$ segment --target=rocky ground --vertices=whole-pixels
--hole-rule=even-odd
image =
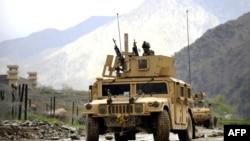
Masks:
[[[14,140],[23,141],[43,140],[48,140],[71,141],[84,141],[85,139],[84,129],[79,128],[75,128],[70,126],[61,125],[50,123],[43,121],[35,121],[37,120],[32,121],[28,120],[24,121],[12,120],[3,120],[1,121],[0,122],[0,140]],[[223,141],[223,130],[222,128],[210,129],[206,129],[202,127],[196,127],[196,133],[197,137],[193,140],[196,141]],[[136,135],[137,141],[152,141],[154,137],[150,134],[141,133]],[[175,133],[170,135],[170,140],[173,141],[178,141],[178,137]],[[113,134],[108,134],[104,136],[100,136],[99,140],[104,141],[108,140],[104,137],[106,136],[113,137]],[[114,141],[114,138],[109,140]]]
[[[2,121],[0,121],[0,140],[30,140],[54,140],[65,139],[76,140],[80,140],[80,136],[84,136],[83,133],[84,133],[83,129],[79,129],[68,126],[61,126],[57,124],[50,123],[43,121],[28,121],[30,120],[22,121],[18,121],[14,120],[12,121],[6,120]]]

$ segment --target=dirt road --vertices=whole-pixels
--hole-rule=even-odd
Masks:
[[[193,141],[223,141],[224,139],[223,134],[223,130],[222,128],[208,129],[201,127],[196,127],[196,139],[193,139]],[[136,141],[153,141],[153,135],[151,134],[140,133],[136,134]],[[170,141],[179,141],[178,135],[176,134],[171,133],[170,136]],[[109,141],[104,138],[106,137],[104,136],[100,136],[100,137],[99,141],[107,141]],[[84,136],[82,139],[81,137],[81,141],[85,141]],[[106,134],[109,136],[113,136],[113,134]],[[110,141],[115,141],[114,138],[112,140],[108,140]]]

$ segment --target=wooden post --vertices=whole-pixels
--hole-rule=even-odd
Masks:
[[[0,99],[3,100],[4,100],[5,97],[4,96],[5,92],[6,91],[2,90],[0,92]]]
[[[73,101],[72,108],[72,126],[74,123],[74,103]]]
[[[26,83],[25,88],[25,99],[24,112],[24,120],[27,120],[27,110],[28,112],[27,108],[28,94],[28,86]]]
[[[21,88],[21,85],[19,85],[18,89],[19,87],[19,107],[18,116],[18,120],[21,120],[22,106],[23,98],[24,88],[25,90],[24,86],[25,87],[24,83]]]
[[[13,84],[11,85],[12,89],[12,113],[11,111],[12,115],[12,119],[14,119],[14,115],[15,113],[13,105],[14,105],[15,98],[15,94],[17,91],[17,87]]]
[[[78,106],[76,107],[77,109],[76,114],[78,117]]]
[[[53,117],[55,117],[55,95],[53,98]]]
[[[53,98],[51,97],[50,111],[51,109],[50,113],[50,117],[52,117],[53,113]]]
[[[31,108],[31,99],[28,99],[29,108]]]

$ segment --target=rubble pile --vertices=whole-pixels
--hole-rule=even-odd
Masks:
[[[34,120],[32,121],[28,120],[24,121],[12,120],[3,120],[5,121],[0,121],[0,140],[13,140],[30,139],[34,139],[53,140],[66,139],[79,140],[80,136],[84,136],[83,133],[84,133],[83,129],[78,129],[73,127],[67,126],[61,126],[57,124],[51,123],[49,123],[45,121],[38,121]]]

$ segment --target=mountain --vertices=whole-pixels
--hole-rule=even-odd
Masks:
[[[85,35],[91,32],[97,28],[101,26],[114,19],[116,17],[100,17],[94,16],[73,27],[63,31],[60,31],[56,29],[47,29],[32,34],[27,37],[4,41],[0,43],[0,58],[7,58],[13,61],[14,62],[22,63],[30,59],[31,56],[36,55],[46,50],[53,48],[60,48],[76,40],[80,37]]]
[[[174,0],[147,0],[137,9],[125,15],[119,17],[121,40],[121,49],[123,49],[123,33],[129,33],[129,47],[132,48],[134,38],[140,50],[144,40],[149,42],[156,54],[170,55],[178,51],[187,44],[187,29],[186,20],[187,16],[186,12],[187,6],[198,12],[189,14],[190,26],[193,30],[190,36],[190,40],[194,40],[201,36],[204,32],[206,30],[219,24],[219,20],[191,1],[183,1],[183,3],[178,3]],[[96,77],[100,77],[107,54],[111,54],[115,55],[114,49],[113,38],[116,40],[118,46],[120,47],[119,37],[116,19],[115,21],[110,22],[90,33],[67,45],[56,52],[49,55],[38,62],[27,66],[26,70],[37,70],[39,75],[39,80],[41,84],[55,86],[53,87],[59,88],[66,84],[76,89],[87,90],[89,85],[94,82]]]
[[[238,114],[247,119],[250,119],[250,106],[249,102],[250,92],[250,46],[250,13],[247,13],[242,16],[234,20],[229,21],[214,28],[209,30],[201,37],[197,39],[194,43],[190,45],[190,59],[191,81],[194,91],[207,91],[208,97],[210,98],[214,97],[218,94],[223,94],[225,97],[227,102],[235,107]],[[176,60],[175,65],[177,69],[177,77],[189,82],[188,52],[188,48],[186,47],[179,52],[175,54]]]
[[[248,1],[244,0],[237,1],[229,0],[230,4],[223,0],[225,7],[218,5],[217,0],[204,1],[200,0],[145,0],[141,6],[127,14],[119,16],[119,20],[121,39],[117,28],[117,20],[113,17],[93,17],[86,21],[67,30],[61,31],[54,29],[49,29],[34,33],[27,37],[6,41],[0,43],[0,73],[6,73],[8,64],[19,64],[19,76],[26,76],[28,71],[38,71],[38,80],[40,85],[48,85],[59,88],[63,85],[68,85],[76,89],[87,90],[89,85],[95,80],[95,78],[101,75],[102,68],[107,54],[115,54],[113,47],[114,45],[112,39],[114,38],[121,49],[123,49],[123,33],[129,33],[129,45],[131,50],[134,39],[137,43],[139,50],[144,40],[150,42],[152,48],[156,54],[169,55],[173,55],[187,45],[187,15],[189,23],[189,34],[190,44],[198,38],[207,30],[212,28],[218,25],[227,19],[231,19],[235,16],[239,16],[244,11],[250,11]],[[231,4],[238,8],[233,10],[232,15],[228,13]],[[186,12],[188,9],[188,15]]]
[[[205,9],[205,10],[219,18],[223,23],[237,18],[243,14],[249,12],[250,10],[250,4],[249,0],[208,0],[193,0],[194,2],[198,4]]]

